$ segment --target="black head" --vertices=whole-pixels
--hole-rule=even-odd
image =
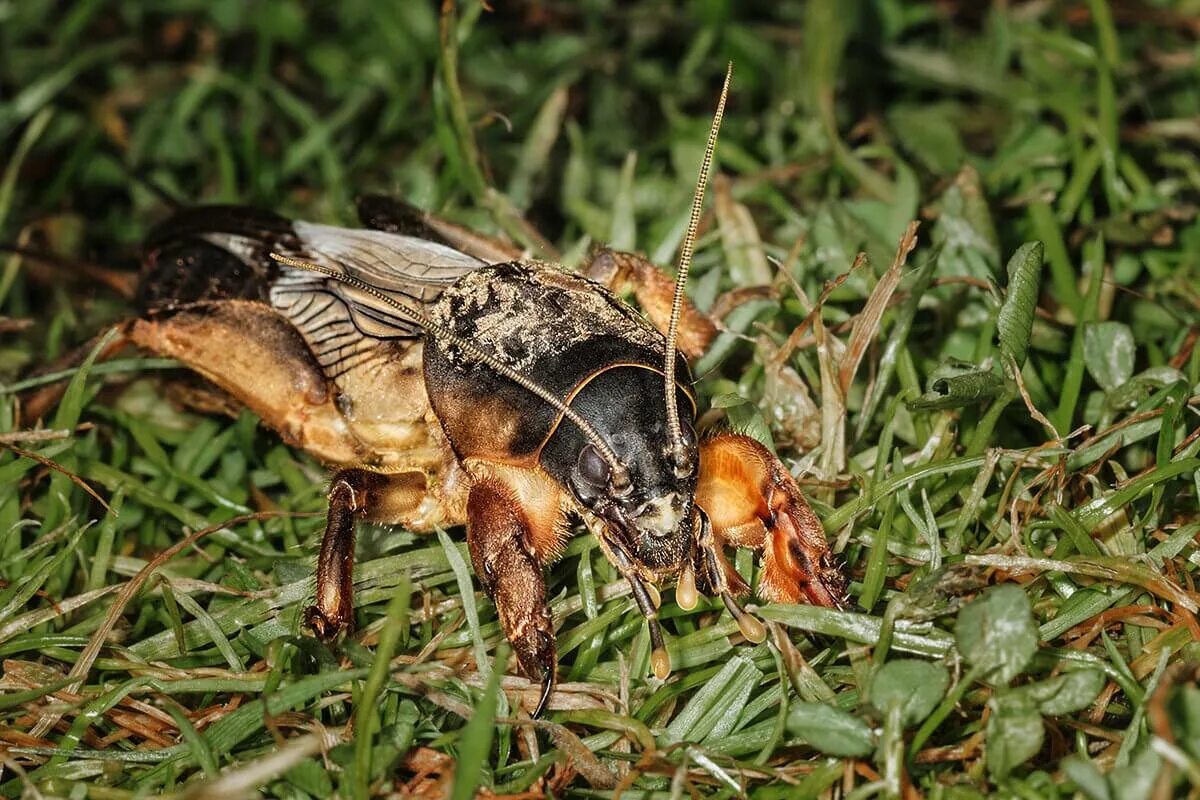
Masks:
[[[606,524],[609,548],[655,575],[675,572],[690,551],[697,466],[681,475],[669,451],[661,374],[636,366],[620,366],[604,371],[589,380],[576,394],[569,406],[592,425],[628,472],[629,487],[613,487],[608,463],[576,425],[561,424],[542,450],[541,461],[548,472],[571,491],[577,501]],[[691,464],[699,466],[692,403],[680,390],[678,400],[682,433],[692,456]]]

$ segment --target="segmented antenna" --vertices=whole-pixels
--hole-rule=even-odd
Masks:
[[[675,367],[679,321],[685,296],[685,290],[703,207],[705,190],[723,116],[732,74],[732,61],[728,66],[716,111],[711,126],[693,200],[688,226],[682,245],[674,288],[673,303],[666,341],[664,376],[668,434],[669,440],[668,449],[675,462],[678,473],[689,474],[695,465],[690,462],[690,453],[682,437],[676,398]]]
[[[618,493],[629,486],[629,474],[614,452],[585,419],[545,388],[501,362],[498,358],[479,349],[429,317],[421,311],[397,300],[359,278],[319,264],[272,252],[269,257],[281,264],[303,270],[322,274],[338,282],[362,291],[403,314],[427,332],[459,347],[471,357],[489,367],[554,407],[579,428],[592,446],[596,448],[609,466],[611,483]]]

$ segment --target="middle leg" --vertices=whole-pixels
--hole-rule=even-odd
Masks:
[[[353,626],[353,569],[355,558],[355,529],[358,520],[405,525],[411,528],[427,527],[431,524],[459,524],[452,498],[444,496],[439,486],[431,486],[429,475],[417,469],[386,474],[361,468],[342,469],[333,476],[328,494],[328,515],[317,563],[315,603],[304,612],[305,623],[320,639],[329,640]]]
[[[475,483],[471,489],[467,504],[468,526],[467,541],[475,573],[494,602],[502,629],[513,647],[521,668],[530,679],[540,682],[542,691],[534,716],[539,716],[545,707],[557,678],[557,655],[552,616],[547,602],[543,568],[543,553],[539,553],[538,539],[554,532],[537,530],[537,515],[527,513],[516,490],[497,477],[489,476]]]

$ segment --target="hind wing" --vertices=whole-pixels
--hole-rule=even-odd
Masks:
[[[242,207],[200,207],[183,211],[153,232],[146,242],[148,273],[143,282],[142,300],[150,312],[207,300],[244,299],[266,302],[297,329],[328,376],[334,379],[392,349],[386,343],[419,338],[422,330],[407,316],[378,297],[321,274],[280,265],[269,257],[273,252],[309,261],[361,281],[401,304],[420,309],[433,302],[460,277],[484,266],[486,262],[441,243],[389,231],[344,228],[296,221]]]

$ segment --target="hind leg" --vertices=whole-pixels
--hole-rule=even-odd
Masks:
[[[320,366],[294,328],[270,308],[256,301],[218,300],[193,303],[115,325],[116,334],[97,357],[99,361],[114,357],[130,344],[161,356],[175,358],[258,415],[266,425],[279,433],[285,442],[304,449],[326,463],[356,463],[368,457],[368,450],[347,426]],[[41,388],[22,397],[24,420],[43,418],[60,398],[66,384],[61,382]],[[79,365],[104,337],[97,337],[55,364],[58,369]]]
[[[248,407],[289,444],[300,447],[327,463],[353,463],[366,457],[365,449],[349,429],[319,366],[295,329],[272,309],[255,301],[223,300],[198,303],[133,321],[128,336],[130,343],[160,355],[176,358]]]

